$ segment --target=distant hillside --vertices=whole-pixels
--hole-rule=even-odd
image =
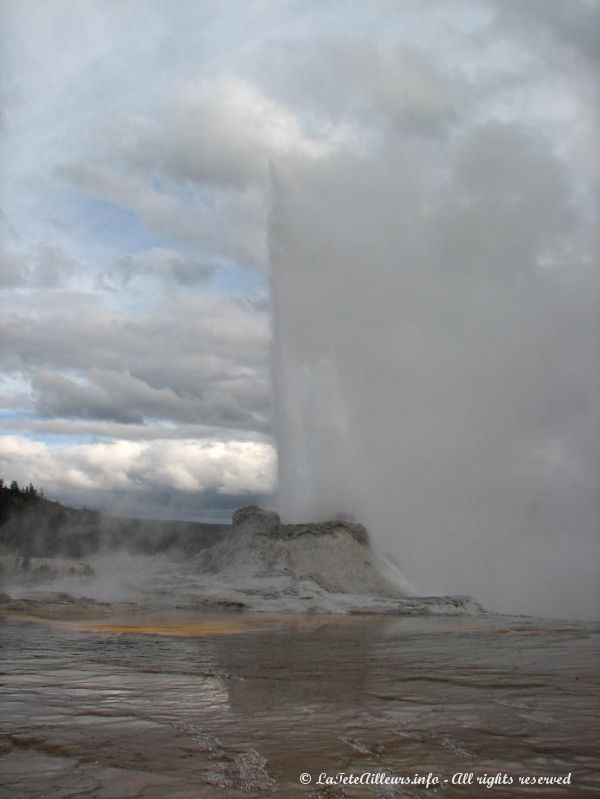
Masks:
[[[0,553],[15,553],[23,557],[47,557],[58,556],[81,558],[105,550],[123,550],[133,553],[150,555],[167,552],[188,555],[194,554],[215,541],[228,526],[224,525],[174,521],[157,521],[111,517],[96,510],[71,508],[47,499],[31,485],[21,489],[14,480],[9,487],[0,482]]]

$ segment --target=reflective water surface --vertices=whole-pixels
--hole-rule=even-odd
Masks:
[[[597,743],[600,739],[598,677],[600,638],[598,625],[504,617],[426,618],[273,617],[236,614],[215,616],[123,618],[53,623],[7,617],[0,621],[1,680],[0,699],[0,797],[81,797],[170,799],[206,797],[276,796],[293,797],[558,796],[600,795]],[[330,788],[316,785],[319,774],[385,772],[390,775],[438,774],[442,782],[434,787],[369,785]],[[571,776],[571,787],[452,785],[452,773]],[[311,785],[300,785],[299,774],[311,773]]]

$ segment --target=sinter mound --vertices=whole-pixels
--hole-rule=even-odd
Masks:
[[[345,520],[334,520],[317,523],[297,524],[282,524],[278,514],[253,506],[241,508],[234,513],[231,528],[221,539],[198,556],[196,561],[200,586],[212,595],[218,584],[221,595],[226,585],[228,598],[252,609],[339,612],[375,612],[413,614],[481,612],[481,608],[469,597],[415,597],[398,568],[391,560],[378,554],[372,549],[367,531],[363,525]]]

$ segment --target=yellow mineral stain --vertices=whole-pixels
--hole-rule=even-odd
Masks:
[[[499,634],[514,635],[541,636],[561,636],[570,631],[566,630],[559,630],[519,629],[506,627],[504,628],[498,628],[497,631]]]
[[[133,624],[95,623],[71,623],[70,626],[91,632],[121,634],[179,636],[191,636],[214,635],[233,634],[249,630],[250,626],[239,624],[178,624],[166,626],[156,625],[137,625]]]

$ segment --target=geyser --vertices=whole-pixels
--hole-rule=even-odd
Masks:
[[[598,614],[597,402],[599,392],[596,368],[598,353],[597,274],[590,266],[589,219],[572,214],[572,176],[545,139],[517,125],[493,122],[445,139],[392,134],[368,154],[343,153],[311,167],[284,162],[272,173],[271,256],[274,326],[273,362],[279,469],[278,510],[288,521],[329,518],[341,511],[364,521],[378,547],[396,554],[404,573],[419,593],[470,593],[491,609],[568,616]]]

